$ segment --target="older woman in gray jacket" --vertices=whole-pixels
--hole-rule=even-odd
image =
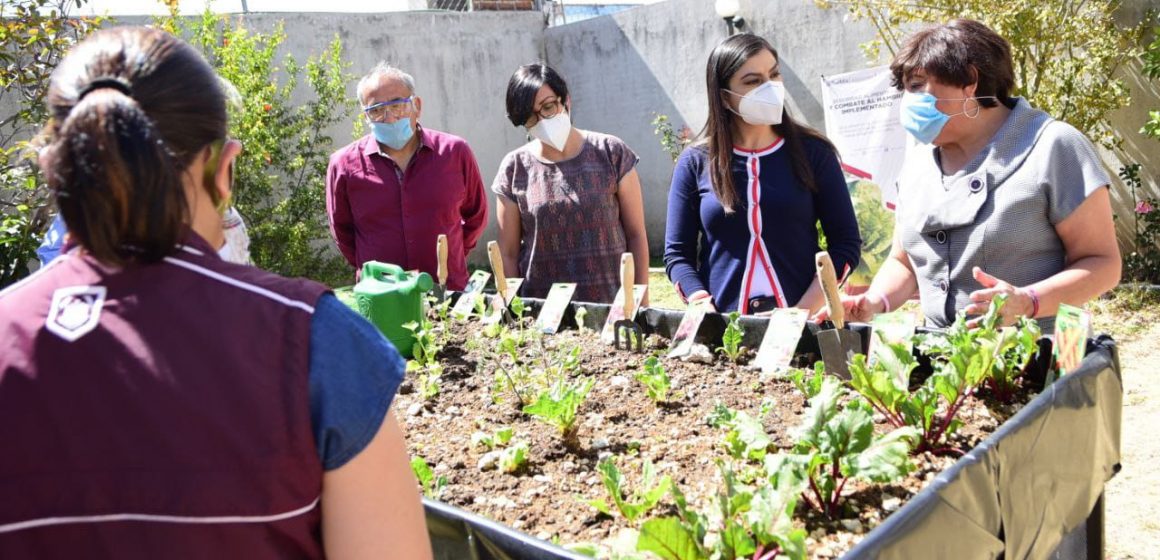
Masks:
[[[867,320],[875,314],[896,308],[918,291],[928,326],[948,326],[961,311],[972,317],[982,314],[997,294],[1009,295],[1003,311],[1004,324],[1012,324],[1018,316],[1034,317],[1050,332],[1060,303],[1079,305],[1114,287],[1120,281],[1121,261],[1114,232],[1108,187],[1110,180],[1089,140],[1071,126],[1031,107],[1026,100],[1010,95],[1015,86],[1010,47],[1004,39],[980,22],[959,19],[921,31],[911,36],[890,65],[895,86],[904,92],[901,123],[922,145],[910,153],[901,174],[893,249],[866,293],[843,302],[853,320]]]

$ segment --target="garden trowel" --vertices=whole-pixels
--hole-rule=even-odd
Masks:
[[[509,306],[516,295],[523,282],[523,278],[506,278],[504,271],[503,262],[498,244],[495,240],[488,242],[488,252],[498,299],[494,299],[492,307],[496,312],[488,314],[484,319],[484,323],[494,322],[506,317],[510,317]]]
[[[825,250],[817,253],[815,258],[818,277],[824,292],[826,302],[829,308],[830,328],[824,328],[817,333],[818,346],[821,352],[826,371],[843,379],[850,379],[848,363],[853,356],[861,351],[861,338],[858,333],[846,328],[844,317],[844,308],[840,299],[834,267],[829,255]]]
[[[439,234],[437,240],[437,283],[432,290],[433,295],[437,301],[441,301],[445,300],[447,292],[446,285],[448,274],[448,240],[446,234]]]
[[[634,259],[632,253],[623,253],[620,270],[622,282],[623,297],[623,317],[614,322],[614,346],[618,349],[622,348],[621,342],[622,330],[624,338],[623,350],[634,350],[637,354],[643,352],[643,332],[639,324],[634,321],[635,307],[635,272]]]

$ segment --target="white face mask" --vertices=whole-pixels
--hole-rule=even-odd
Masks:
[[[784,85],[780,82],[768,81],[742,96],[730,90],[726,91],[741,98],[738,108],[735,112],[746,122],[753,125],[775,125],[781,123],[785,96]]]
[[[532,136],[560,151],[563,151],[571,131],[572,127],[568,112],[562,110],[559,114],[549,119],[541,119],[528,131]]]

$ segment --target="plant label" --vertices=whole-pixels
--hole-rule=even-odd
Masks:
[[[788,369],[808,318],[808,310],[799,308],[776,308],[771,312],[765,333],[754,360],[750,366],[761,371],[762,377],[770,377]]]
[[[1056,317],[1053,354],[1058,365],[1058,375],[1062,376],[1077,369],[1085,356],[1087,341],[1091,334],[1091,314],[1081,308],[1065,304],[1060,304]]]
[[[458,319],[465,319],[471,314],[475,306],[475,302],[478,296],[491,278],[491,274],[483,270],[476,270],[471,276],[467,284],[456,303],[452,309],[452,316]]]
[[[576,290],[577,284],[573,283],[553,283],[537,319],[537,326],[544,334],[556,334],[563,316]]]
[[[517,296],[518,291],[523,282],[523,278],[508,278],[505,283],[506,289],[507,299],[501,297],[498,293],[489,296],[489,304],[484,316],[481,320],[482,324],[493,324],[502,321],[504,311],[510,306],[512,302]]]
[[[707,298],[689,304],[680,324],[672,339],[671,348],[666,357],[677,358],[685,356],[690,353],[694,343],[695,337],[708,310],[707,302],[711,301]]]
[[[612,344],[614,341],[614,324],[621,319],[625,319],[624,314],[624,290],[622,286],[618,291],[613,302],[604,326],[602,330],[601,339],[605,344]],[[635,285],[633,290],[634,306],[634,316],[627,319],[635,320],[635,314],[639,311],[641,303],[647,292],[647,285]]]
[[[881,353],[890,352],[886,344],[903,344],[911,351],[913,351],[913,337],[916,325],[916,318],[913,314],[905,312],[879,313],[872,319],[872,331],[869,349],[868,364],[876,363]]]

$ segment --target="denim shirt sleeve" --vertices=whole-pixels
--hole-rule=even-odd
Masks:
[[[312,425],[318,451],[324,470],[337,469],[359,454],[375,438],[404,376],[405,362],[390,342],[370,323],[328,293],[322,296],[316,304],[311,326],[309,384]]]

